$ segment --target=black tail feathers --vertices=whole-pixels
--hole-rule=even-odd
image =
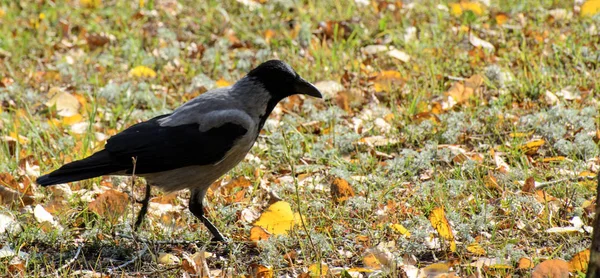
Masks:
[[[46,175],[41,176],[37,178],[36,183],[40,185],[46,186],[82,180],[109,174],[124,170],[120,166],[112,164],[109,154],[105,149],[84,159],[72,162],[64,165],[60,168]]]

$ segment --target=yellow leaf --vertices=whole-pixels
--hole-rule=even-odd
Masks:
[[[569,263],[569,268],[571,272],[580,272],[585,273],[587,270],[590,258],[590,249],[586,249],[574,255]]]
[[[545,141],[542,139],[535,139],[537,140],[532,140],[528,142],[521,146],[521,150],[527,155],[531,155],[535,154],[542,145],[544,145]]]
[[[530,258],[521,257],[523,258],[520,258],[517,264],[517,269],[524,270],[530,269],[534,267],[534,265]]]
[[[155,71],[145,66],[138,66],[129,71],[129,75],[133,77],[144,78],[153,78],[157,75]]]
[[[4,18],[5,12],[1,7],[0,10],[0,20],[3,16]]]
[[[411,235],[411,234],[403,225],[399,224],[391,224],[390,227],[395,231],[407,237],[408,239]]]
[[[269,278],[275,277],[274,276],[273,268],[271,266],[267,266],[256,264],[252,264],[250,265],[251,271],[251,276],[249,277]]]
[[[82,115],[78,114],[76,114],[74,115],[62,118],[62,124],[67,125],[73,125],[73,124],[81,122],[83,119]]]
[[[44,13],[40,13],[39,15],[39,19],[42,20],[46,18],[46,15]]]
[[[178,257],[172,254],[168,253],[159,253],[158,260],[157,260],[159,264],[168,265],[170,265],[179,264],[180,260]]]
[[[443,207],[438,207],[433,210],[429,216],[429,219],[432,225],[436,230],[441,237],[450,242],[450,250],[455,253],[456,249],[456,245],[450,224],[449,223],[445,216],[445,213]]]
[[[374,254],[370,253],[368,253],[363,259],[363,265],[370,269],[381,269],[381,265],[379,261]]]
[[[268,207],[254,224],[255,225],[263,228],[272,234],[277,235],[287,234],[300,219],[299,213],[293,213],[290,204],[284,201],[279,201],[274,203]]]
[[[102,0],[80,0],[79,2],[82,7],[89,8],[97,8],[101,6],[102,2]]]
[[[467,251],[473,254],[481,256],[485,255],[486,253],[485,249],[482,248],[477,242],[473,242],[467,246]]]
[[[484,10],[484,8],[482,4],[478,2],[462,2],[458,3],[453,3],[449,4],[450,8],[450,13],[455,16],[461,16],[464,11],[471,11],[475,14],[479,16],[483,14]]]
[[[80,109],[80,104],[77,98],[71,94],[67,92],[62,91],[59,87],[54,87],[49,90],[48,95],[52,97],[44,104],[49,107],[55,106],[57,110],[58,115],[65,117],[73,116],[78,113],[79,107]]]
[[[231,85],[231,83],[222,78],[217,81],[216,82],[216,86],[219,88],[223,87],[227,87]]]
[[[346,180],[339,178],[335,178],[330,187],[333,200],[336,203],[340,203],[345,201],[351,197],[353,197],[355,194],[353,189]]]
[[[593,16],[599,13],[600,13],[600,0],[588,0],[581,6],[581,10],[580,15],[583,16]]]
[[[308,270],[312,278],[313,277],[326,277],[329,270],[328,265],[325,263],[321,263],[320,265],[318,264],[313,264],[308,267]]]
[[[139,6],[140,8],[144,8],[145,4],[145,0],[139,0]]]
[[[542,159],[542,162],[545,163],[558,162],[567,160],[566,159],[566,157],[562,156],[558,156],[554,157],[547,157]]]
[[[388,92],[396,88],[400,87],[404,81],[401,73],[397,71],[389,70],[379,72],[374,75],[374,81],[373,86],[376,92],[384,92],[384,91]]]
[[[257,226],[254,226],[250,231],[250,240],[254,242],[257,242],[261,240],[265,240],[269,238],[271,235],[261,227]]]
[[[509,18],[507,14],[503,13],[498,13],[495,17],[496,22],[498,25],[502,25],[506,23],[507,22]]]

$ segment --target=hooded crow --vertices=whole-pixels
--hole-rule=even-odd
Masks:
[[[36,182],[40,185],[45,186],[82,180],[105,175],[124,175],[133,174],[146,178],[148,199],[150,185],[158,187],[167,192],[189,188],[191,192],[189,210],[204,223],[216,241],[224,241],[224,237],[218,230],[203,214],[203,199],[207,190],[212,183],[239,163],[247,154],[256,140],[266,120],[279,101],[291,95],[300,94],[321,98],[321,93],[316,87],[302,78],[287,63],[277,60],[270,60],[259,65],[230,87],[214,89],[204,93],[179,107],[170,114],[162,115],[134,125],[108,139],[104,149],[86,158],[66,164],[51,173],[39,177]],[[137,226],[145,212],[140,211]]]

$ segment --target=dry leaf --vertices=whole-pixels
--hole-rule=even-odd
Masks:
[[[485,249],[480,246],[479,243],[475,242],[473,242],[466,247],[467,251],[475,255],[482,256],[484,256],[486,253]]]
[[[520,258],[517,265],[517,269],[526,270],[531,269],[535,266],[534,265],[531,259],[523,257],[521,258]]]
[[[347,181],[341,178],[335,178],[331,184],[331,188],[330,186],[333,201],[337,204],[345,201],[351,197],[355,195],[353,188],[351,187]]]
[[[326,263],[322,263],[320,264],[313,264],[308,267],[308,270],[312,278],[313,277],[326,277],[329,271],[329,268],[327,264]]]
[[[451,3],[449,4],[450,12],[452,15],[457,16],[457,17],[462,15],[465,11],[472,11],[474,14],[479,16],[483,14],[484,10],[484,8],[482,4],[478,2],[472,2],[462,1],[458,3]]]
[[[127,194],[111,189],[101,194],[95,198],[95,200],[88,204],[89,209],[94,212],[110,221],[110,222],[114,223],[124,214],[126,209],[129,202],[129,197]]]
[[[379,72],[372,76],[373,80],[373,84],[375,92],[386,92],[397,91],[401,88],[405,81],[400,72],[391,70],[383,71]]]
[[[217,88],[226,87],[231,86],[231,83],[222,78],[218,80],[217,79],[216,84],[215,82]]]
[[[180,263],[180,259],[176,256],[172,254],[168,253],[159,253],[158,259],[157,260],[159,264],[166,265],[171,265],[178,264]]]
[[[257,226],[254,226],[250,231],[250,240],[254,242],[257,242],[262,240],[266,240],[271,236],[266,230],[261,227]]]
[[[572,272],[577,272],[586,273],[590,259],[590,249],[586,249],[576,254],[575,254],[569,262],[569,270]]]
[[[54,87],[49,90],[48,95],[51,98],[44,104],[49,107],[55,106],[57,111],[58,116],[67,117],[73,116],[77,114],[80,107],[80,103],[76,97],[71,94],[67,92],[62,91],[59,87]]]
[[[301,216],[297,213],[293,213],[290,204],[284,201],[278,201],[269,206],[262,214],[259,218],[254,224],[255,225],[263,228],[270,233],[274,235],[280,235],[287,234],[294,226],[299,220]]]
[[[273,267],[256,264],[252,264],[251,263],[250,268],[251,277],[262,278],[270,278],[274,277]]]
[[[498,25],[503,25],[507,22],[509,18],[508,14],[504,13],[499,13],[495,15],[495,20]]]
[[[145,66],[137,66],[129,71],[129,76],[139,78],[152,78],[156,77],[157,73],[152,69]]]
[[[529,177],[525,180],[524,184],[521,189],[523,192],[532,193],[534,192],[536,187],[535,186],[535,181],[533,177]]]
[[[532,155],[536,153],[540,147],[544,145],[545,141],[542,139],[536,139],[528,142],[521,146],[520,149],[527,155]]]
[[[368,253],[363,259],[363,265],[368,268],[374,270],[376,270],[381,269],[381,265],[380,263],[374,254],[370,253]]]
[[[569,265],[566,261],[558,259],[551,259],[553,260],[548,260],[541,263],[536,266],[533,270],[532,274],[532,278],[545,278],[549,277],[556,278],[569,278]]]
[[[436,230],[441,237],[450,242],[450,250],[455,253],[456,249],[456,245],[450,224],[445,216],[444,207],[437,207],[429,214],[429,219],[432,225]]]
[[[410,238],[411,234],[403,225],[399,224],[391,224],[390,227],[396,232],[401,234],[402,235],[407,236],[405,237]]]
[[[581,6],[580,15],[583,16],[593,16],[599,13],[600,13],[600,0],[588,0]]]

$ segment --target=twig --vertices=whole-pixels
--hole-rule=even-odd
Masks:
[[[196,244],[197,242],[198,241],[182,240],[156,240],[158,241],[151,240],[144,238],[142,238],[135,236],[124,234],[117,232],[116,231],[115,236],[134,240],[147,244]]]
[[[148,249],[148,245],[145,243],[144,242],[144,247],[141,251],[140,250],[136,256],[135,256],[130,260],[120,265],[108,269],[108,274],[113,274],[114,271],[118,270],[127,266],[131,264],[140,258]]]
[[[68,267],[74,262],[75,262],[79,255],[81,251],[84,244],[83,243],[79,243],[81,244],[78,244],[78,248],[73,258],[72,258],[68,261],[62,266],[55,271],[52,275],[53,276],[59,276],[59,272]]]

